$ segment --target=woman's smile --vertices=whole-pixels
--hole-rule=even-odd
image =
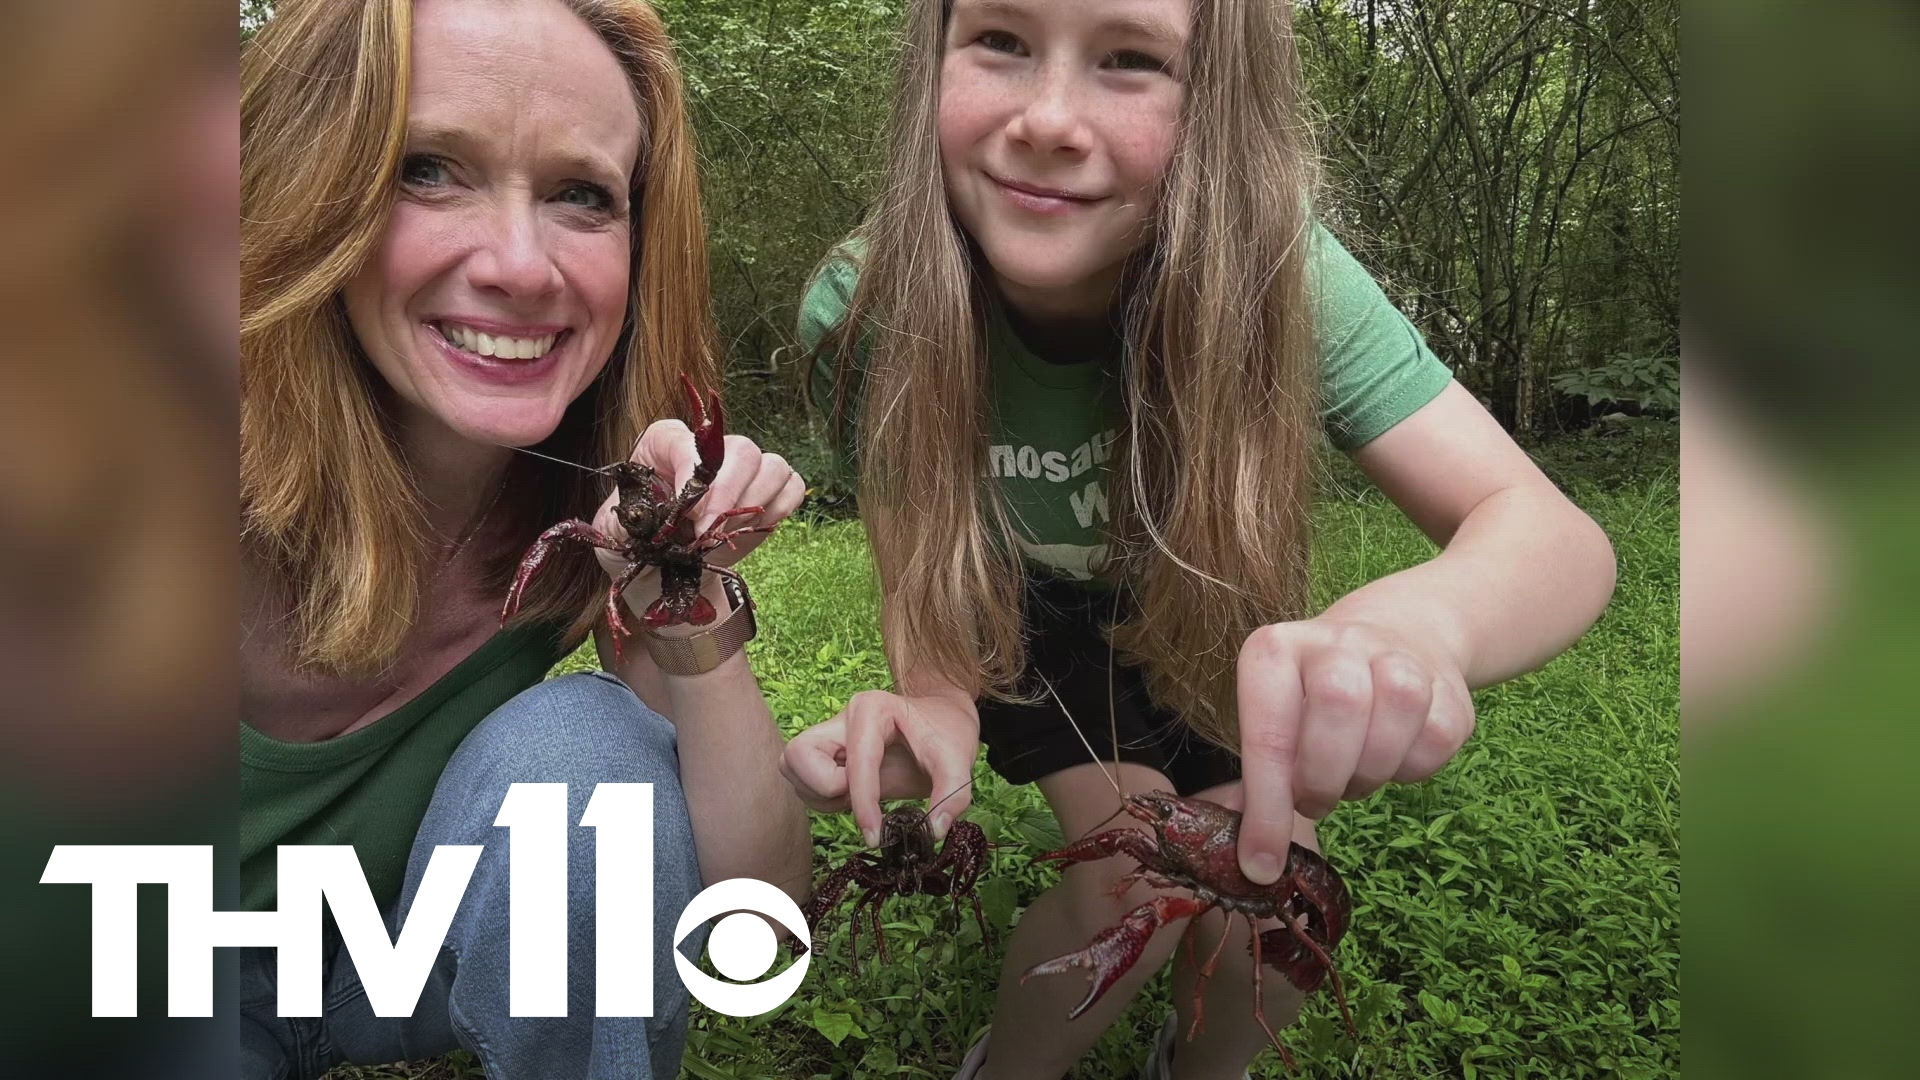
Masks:
[[[496,385],[515,385],[536,382],[552,374],[574,336],[566,327],[510,326],[484,321],[442,319],[425,322],[425,331],[445,358],[467,376]]]

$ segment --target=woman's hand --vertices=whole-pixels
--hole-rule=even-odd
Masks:
[[[950,823],[966,811],[971,802],[970,774],[979,749],[979,720],[973,701],[963,693],[908,697],[877,690],[857,693],[841,713],[800,733],[790,741],[781,761],[781,771],[809,808],[822,812],[852,811],[869,847],[879,844],[882,799],[934,798],[930,821],[936,840],[943,838]]]
[[[703,532],[722,512],[738,507],[761,506],[761,513],[737,516],[725,522],[728,530],[773,526],[788,517],[805,499],[805,482],[780,455],[761,452],[750,438],[730,434],[724,438],[725,458],[703,498],[694,507],[696,532]],[[692,432],[681,420],[667,419],[650,424],[640,439],[630,460],[652,468],[663,478],[670,478],[670,489],[676,493],[689,481],[699,460]],[[707,562],[723,568],[737,563],[762,542],[766,533],[747,533],[707,554]],[[626,535],[612,511],[618,497],[617,491],[603,503],[594,517],[595,530],[621,541]],[[639,577],[628,590],[629,605],[640,611],[659,588],[657,570]],[[618,552],[596,548],[601,565],[610,577],[617,577],[628,565]]]
[[[1296,813],[1321,819],[1341,800],[1366,797],[1389,781],[1412,782],[1432,776],[1451,759],[1474,729],[1474,708],[1462,670],[1443,649],[1425,648],[1384,626],[1323,616],[1317,619],[1261,627],[1245,641],[1238,659],[1238,698],[1245,806],[1238,853],[1243,872],[1256,883],[1272,883],[1283,869]]]

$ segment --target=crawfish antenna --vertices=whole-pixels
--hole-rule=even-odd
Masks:
[[[969,776],[965,783],[956,787],[951,791],[941,797],[927,808],[927,814],[929,815],[942,804],[958,794],[974,785],[985,770],[974,770]],[[1031,749],[1024,753],[1032,753]]]
[[[931,816],[932,812],[945,802],[973,785],[978,776],[970,776],[968,780],[934,802],[927,808],[927,816]]]
[[[1109,702],[1110,736],[1114,757],[1114,777],[1118,777],[1120,760],[1114,685],[1115,651],[1111,636],[1112,632],[1111,627],[1107,635],[1109,646],[1109,660],[1107,668],[1107,683]],[[1113,611],[1110,627],[1119,623],[1120,593],[1116,587],[1114,594]]]
[[[506,448],[548,461],[565,465],[598,475],[605,475],[613,466],[593,468],[563,459],[521,447],[511,446]]]
[[[1109,773],[1104,763],[1101,761],[1061,698],[1044,675],[1039,675],[1040,681],[1059,706],[1083,744],[1088,749],[1090,756],[1114,789],[1117,796],[1124,800],[1125,796],[1116,778],[1117,764],[1114,773]]]

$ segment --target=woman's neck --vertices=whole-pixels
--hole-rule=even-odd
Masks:
[[[514,451],[507,447],[477,444],[459,435],[439,420],[419,410],[410,410],[400,429],[401,450],[411,470],[431,528],[439,537],[451,539],[468,536],[496,499]]]

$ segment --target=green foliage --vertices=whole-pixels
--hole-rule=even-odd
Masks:
[[[662,0],[657,5],[669,27],[685,74],[694,126],[700,142],[716,312],[733,369],[741,371],[779,370],[779,361],[793,359],[793,332],[801,291],[815,264],[856,224],[869,196],[891,100],[891,73],[899,8],[898,0]],[[797,382],[790,382],[774,408],[798,414]]]
[[[1471,0],[1296,4],[1295,26],[1329,182],[1319,208],[1462,381],[1492,403],[1496,417],[1522,436],[1549,426],[1554,375],[1610,355],[1669,356],[1678,341],[1678,0],[1636,0],[1568,8]],[[713,296],[740,431],[757,434],[806,424],[794,324],[798,301],[817,261],[859,221],[873,195],[889,109],[901,0],[658,0],[686,75],[692,120],[701,148]],[[241,0],[242,41],[272,16],[272,0]]]
[[[1680,379],[1678,358],[1673,356],[1637,356],[1627,353],[1617,353],[1601,365],[1555,377],[1554,386],[1561,392],[1595,406],[1610,404],[1634,407],[1645,415],[1675,415],[1679,409]]]
[[[1435,779],[1341,806],[1321,827],[1323,846],[1354,892],[1354,927],[1337,952],[1363,1034],[1357,1048],[1343,1032],[1328,994],[1316,994],[1286,1037],[1308,1077],[1678,1077],[1679,1069],[1678,490],[1673,476],[1624,485],[1577,485],[1577,496],[1614,539],[1621,574],[1614,604],[1587,637],[1539,672],[1478,693],[1479,727],[1459,757]],[[1058,873],[1030,863],[1030,854],[1059,844],[1060,831],[1035,788],[1006,786],[981,763],[972,818],[999,844],[980,892],[997,944],[984,948],[972,920],[933,898],[892,899],[884,911],[891,963],[878,965],[865,941],[860,975],[851,970],[843,908],[797,997],[768,1017],[732,1019],[695,1007],[683,1075],[697,1080],[901,1076],[945,1079],[990,1020],[1005,933]],[[775,716],[788,735],[834,715],[855,692],[889,684],[876,627],[873,579],[859,523],[793,520],[744,563],[761,609],[762,634],[748,649]],[[1319,506],[1314,589],[1319,603],[1432,554],[1434,549],[1379,492],[1354,481]],[[1132,1076],[1170,1004],[1164,976],[1155,979],[1075,1070],[1078,1077]],[[816,870],[838,863],[861,847],[849,815],[815,816]],[[335,1079],[476,1076],[464,1054],[413,1071],[342,1070]],[[1283,1075],[1269,1050],[1254,1064],[1254,1076]],[[590,643],[568,665],[593,663]]]
[[[273,0],[241,0],[239,11],[241,39],[243,43],[251,39],[252,35],[274,15]]]
[[[1644,1077],[1678,1075],[1677,488],[1671,480],[1586,493],[1586,504],[1616,540],[1621,586],[1612,609],[1578,646],[1540,672],[1479,694],[1480,728],[1458,760],[1436,779],[1341,807],[1322,828],[1323,843],[1355,892],[1355,927],[1338,954],[1364,1028],[1359,1048],[1343,1034],[1329,997],[1317,994],[1287,1038],[1309,1076],[1442,1076]],[[697,1077],[948,1076],[990,1018],[1002,950],[981,948],[977,929],[938,900],[894,899],[884,911],[892,963],[877,965],[865,941],[860,975],[851,972],[843,911],[795,1002],[777,1016],[742,1022],[696,1009],[686,1074]],[[889,685],[875,626],[871,573],[858,523],[800,523],[784,528],[745,564],[766,617],[751,655],[776,716],[789,734],[833,715],[854,692]],[[1058,876],[1027,861],[1060,837],[1036,789],[1007,787],[982,766],[971,816],[994,841],[1022,845],[998,851],[980,893],[997,936]],[[1327,502],[1319,515],[1316,589],[1321,602],[1432,554],[1432,548],[1377,491]],[[1131,1076],[1169,1004],[1164,978],[1157,979],[1077,1069],[1085,1077]],[[850,817],[815,817],[816,868],[836,864],[861,846]],[[1255,1075],[1282,1075],[1270,1050],[1256,1064]]]
[[[1558,438],[1531,449],[1535,462],[1564,490],[1585,490],[1596,487],[1615,489],[1645,484],[1651,478],[1663,477],[1670,480],[1676,477],[1680,425],[1676,421],[1656,418],[1610,415],[1594,426],[1574,436]]]

